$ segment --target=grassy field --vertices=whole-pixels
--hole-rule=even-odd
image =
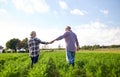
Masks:
[[[30,61],[29,54],[27,53],[6,53],[0,54],[0,77],[120,77],[120,49],[97,49],[99,50],[90,51],[84,50],[80,50],[80,51],[76,53],[75,62],[75,67],[69,66],[66,61],[65,55],[65,51],[59,51],[59,49],[56,53],[56,51],[52,52],[41,52],[38,63],[37,62],[31,70],[30,65]]]

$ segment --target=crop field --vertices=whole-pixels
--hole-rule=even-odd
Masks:
[[[33,68],[30,68],[30,61],[31,61],[28,53],[4,53],[0,54],[0,77],[120,77],[120,50],[104,50],[88,51],[84,51],[80,50],[82,51],[76,52],[75,61],[75,67],[69,66],[66,61],[65,55],[65,51],[60,51],[46,52],[44,51],[40,53],[39,59],[38,63],[35,64]],[[106,53],[103,53],[104,52]]]

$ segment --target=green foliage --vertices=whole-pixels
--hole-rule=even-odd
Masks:
[[[28,38],[23,39],[17,46],[17,49],[21,49],[22,48],[28,50],[28,46],[27,41],[28,43]]]
[[[59,52],[41,52],[40,54],[38,63],[37,63],[32,67],[34,68],[30,68],[30,58],[28,54],[26,53],[20,53],[12,54],[14,53],[4,54],[0,54],[0,76],[3,77],[120,77],[120,54],[118,53],[86,53],[78,52],[76,53],[75,62],[75,67],[70,66],[66,61],[66,57],[65,52],[61,52],[63,51]]]
[[[19,41],[21,40],[14,38],[12,39],[8,41],[7,41],[6,45],[7,49],[12,49],[16,51],[16,49],[17,45],[21,42]]]
[[[8,41],[7,41],[6,45],[7,49],[11,49],[15,51],[18,49],[22,49],[22,48],[26,50],[27,52],[28,50],[28,46],[27,41],[28,43],[28,38],[23,39],[22,41],[18,39],[14,38],[12,39],[11,39]]]
[[[103,48],[120,48],[120,45],[112,45],[106,46],[94,45],[85,45],[81,47],[81,49],[88,50],[93,50]]]

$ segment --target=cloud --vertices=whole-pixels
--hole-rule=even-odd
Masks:
[[[88,13],[86,11],[82,11],[78,9],[74,9],[70,11],[72,15],[73,14],[83,16]]]
[[[34,5],[34,9],[38,12],[40,13],[41,12],[48,12],[50,8],[49,7],[46,2],[46,0],[32,0],[32,1]]]
[[[0,41],[0,45],[6,46],[5,45],[5,43],[9,40],[13,38],[17,38],[22,39],[26,37],[27,37],[28,32],[30,32],[28,28],[27,30],[27,26],[26,28],[25,25],[28,25],[26,24],[25,23],[23,28],[22,24],[23,25],[22,23],[19,23],[11,20],[7,21],[0,21],[0,33],[3,33],[1,38],[0,39],[1,40],[3,41]]]
[[[79,26],[74,26],[73,25],[72,30],[77,34],[80,46],[87,45],[95,45],[93,44],[105,45],[120,44],[120,27],[117,27],[109,25],[99,22],[91,22],[87,24],[77,25]],[[29,35],[31,31],[35,30],[37,33],[37,37],[38,37],[43,41],[48,41],[48,42],[53,40],[59,36],[64,33],[64,29],[62,30],[56,27],[55,29],[55,27],[47,28],[39,26],[37,26],[33,24],[22,22],[20,21],[11,20],[7,21],[0,21],[0,32],[2,36],[0,39],[1,41],[0,40],[0,45],[4,46],[5,48],[5,43],[9,40],[13,38],[19,38],[21,40],[27,37],[29,38],[31,36]],[[65,47],[65,43],[64,40],[60,40],[62,41],[57,41],[54,43],[50,45],[47,45],[52,48],[57,47],[59,46],[57,45],[60,45],[64,47]],[[3,35],[4,33],[4,37]],[[41,44],[40,46],[42,46]]]
[[[7,3],[7,0],[0,0],[0,3]]]
[[[68,6],[66,2],[64,1],[59,1],[59,4],[61,8],[66,10],[67,8],[68,10]]]
[[[55,9],[53,12],[56,16],[58,13]]]
[[[7,10],[5,9],[0,9],[0,15],[6,14],[7,12]]]
[[[109,11],[107,10],[101,10],[99,11],[105,15],[108,15],[109,13]]]
[[[0,39],[1,40],[0,42],[0,46],[1,44],[4,48],[6,43],[6,42],[11,39],[13,38],[17,38],[21,40],[27,37],[28,39],[30,36],[30,32],[32,31],[36,31],[37,33],[37,37],[41,39],[43,41],[48,41],[48,42],[53,40],[59,36],[59,35],[63,34],[63,30],[62,32],[59,28],[52,27],[54,28],[50,27],[52,28],[47,28],[39,26],[37,26],[33,24],[23,22],[14,20],[4,21],[5,20],[1,21],[0,22],[0,32],[2,36]],[[63,47],[64,41],[63,42],[61,41],[58,42],[56,42],[50,45],[48,45],[49,47],[54,48],[54,47],[58,47],[58,46],[60,43]],[[42,47],[43,45],[41,44],[40,46]]]
[[[25,12],[25,13],[29,13],[32,14],[36,12],[41,13],[45,13],[49,11],[50,9],[45,0],[12,0],[12,1],[16,8]]]
[[[91,22],[91,23],[80,25],[78,26],[74,29],[78,36],[78,37],[80,44],[80,45],[84,46],[82,45],[96,45],[94,44],[103,45],[109,45],[116,44],[120,44],[120,39],[119,41],[120,37],[119,34],[120,36],[120,27],[116,27],[108,25],[98,22]]]

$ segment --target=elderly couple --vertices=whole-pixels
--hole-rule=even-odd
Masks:
[[[31,67],[33,67],[33,64],[37,63],[40,51],[39,46],[40,42],[42,44],[51,44],[56,41],[60,40],[64,38],[66,43],[66,58],[69,64],[73,66],[74,67],[75,52],[75,51],[79,49],[79,45],[77,37],[75,33],[73,32],[72,31],[70,26],[67,26],[65,29],[66,32],[62,35],[50,42],[44,42],[40,40],[40,39],[36,37],[36,32],[34,31],[31,32],[30,36],[31,36],[29,40],[28,41],[28,46],[30,54],[30,57],[32,62],[31,63]]]

